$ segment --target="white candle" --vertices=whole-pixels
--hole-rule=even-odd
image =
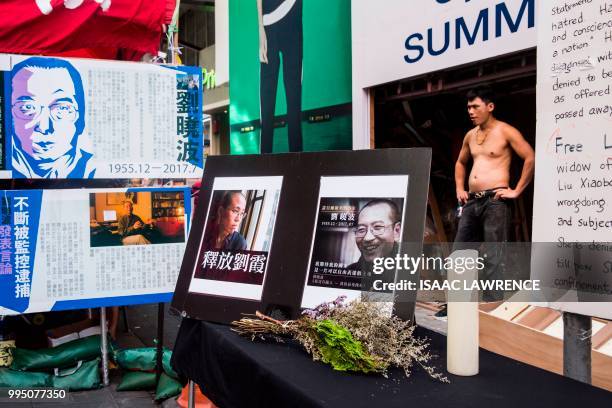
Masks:
[[[479,368],[479,335],[478,294],[476,290],[470,291],[466,290],[456,291],[449,290],[448,294],[447,315],[448,328],[447,341],[447,371],[452,374],[463,376],[469,376],[478,374]],[[478,272],[476,268],[455,267],[446,271],[449,281],[456,280],[460,282],[461,287],[471,287],[471,282],[478,279]],[[453,260],[452,265],[465,265],[466,262],[454,262],[459,258],[467,259],[474,258],[470,265],[476,265],[477,250],[461,250],[453,252],[450,256]]]

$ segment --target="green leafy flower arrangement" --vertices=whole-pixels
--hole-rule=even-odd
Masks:
[[[265,340],[271,338],[279,342],[288,337],[297,340],[315,360],[319,360],[332,366],[334,370],[367,373],[379,373],[386,377],[389,367],[400,367],[408,378],[415,363],[424,369],[429,376],[443,382],[450,382],[443,374],[436,372],[430,363],[434,356],[427,351],[429,344],[426,339],[420,339],[414,336],[415,326],[391,314],[382,303],[355,300],[345,305],[344,301],[345,297],[340,297],[334,301],[321,304],[313,309],[305,310],[299,319],[283,321],[276,320],[259,312],[234,322],[232,330],[243,336]]]

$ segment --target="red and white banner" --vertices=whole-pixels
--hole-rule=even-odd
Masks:
[[[169,10],[173,10],[176,0],[1,0],[0,5],[0,52],[5,53],[34,54],[55,54],[71,50],[87,48],[119,48],[141,53],[147,52],[155,54],[158,50],[163,25],[168,23]]]

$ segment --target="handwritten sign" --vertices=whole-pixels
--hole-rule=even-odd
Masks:
[[[612,208],[612,2],[583,0],[578,2],[550,1],[538,9],[538,100],[534,221],[533,240],[537,242],[554,242],[558,255],[547,260],[553,265],[551,278],[558,282],[570,282],[564,289],[580,291],[584,285],[591,285],[594,289],[588,291],[596,301],[599,295],[610,297],[612,282]],[[604,303],[562,303],[556,304],[560,309],[611,318],[612,310]]]

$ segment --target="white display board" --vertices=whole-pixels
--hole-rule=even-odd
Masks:
[[[4,169],[13,172],[4,176],[16,178],[201,178],[203,169],[204,147],[202,127],[202,72],[200,67],[168,66],[140,63],[82,59],[50,58],[0,54],[0,99],[3,103],[0,132],[3,142]]]
[[[39,190],[1,191],[0,250],[0,315],[147,303],[166,302],[171,299],[183,256],[191,212],[190,188],[174,188]]]
[[[283,178],[282,176],[269,176],[267,177],[219,177],[215,178],[204,229],[199,245],[198,260],[194,266],[188,292],[255,300],[261,300],[274,233]],[[215,241],[220,234],[228,236],[221,242]],[[229,209],[225,205],[225,196],[229,197]],[[249,208],[245,207],[248,201]]]
[[[362,290],[371,290],[363,281],[371,271],[367,264],[372,265],[373,257],[393,257],[399,252],[399,242],[404,224],[401,217],[405,209],[409,179],[409,175],[386,175],[382,176],[353,176],[321,177],[317,213],[313,227],[313,239],[311,244],[308,267],[301,302],[302,308],[312,308],[324,302],[332,300],[339,296],[345,296],[347,301],[360,298]],[[364,238],[357,239],[354,231],[360,224],[360,211],[369,206],[376,209],[377,217],[368,219],[366,227],[371,232],[370,222],[380,225],[390,221],[390,225],[384,225],[383,235],[368,239],[369,244],[361,244]],[[395,282],[395,276],[390,276],[384,282]],[[393,220],[393,208],[400,219]],[[384,290],[376,285],[373,290]],[[374,247],[368,250],[368,245]]]
[[[538,50],[537,121],[535,188],[533,229],[533,241],[555,243],[545,255],[536,251],[533,260],[533,274],[543,278],[550,287],[566,291],[560,302],[551,303],[552,307],[567,311],[612,319],[612,307],[610,303],[584,302],[576,290],[591,285],[595,290],[584,290],[595,300],[608,300],[612,294],[612,74],[612,3],[584,1],[577,2],[551,1],[539,9]]]

